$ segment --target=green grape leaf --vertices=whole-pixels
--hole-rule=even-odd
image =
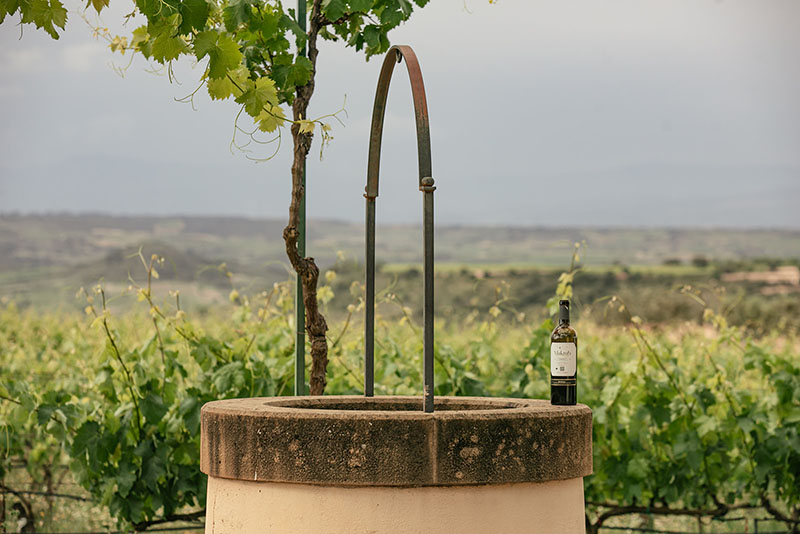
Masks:
[[[196,397],[189,396],[182,400],[180,404],[179,412],[183,419],[187,430],[193,435],[197,434],[200,429],[200,414],[201,404]]]
[[[186,43],[180,38],[169,38],[162,36],[153,40],[151,51],[152,58],[162,63],[164,63],[175,59],[182,53],[188,50]]]
[[[216,369],[212,376],[213,383],[218,393],[223,394],[233,388],[237,388],[244,384],[244,378],[242,374],[243,363],[239,361],[235,361],[224,365]]]
[[[800,423],[800,408],[793,408],[783,420],[783,424],[793,424]],[[791,401],[791,397],[790,396],[787,401],[783,401],[788,405]],[[797,391],[795,388],[795,394]]]
[[[134,523],[140,522],[144,517],[144,500],[136,499],[129,499],[125,504],[128,510],[126,514],[130,521]]]
[[[67,19],[67,11],[59,0],[32,0],[30,11],[30,15],[36,27],[45,30],[54,40],[59,38],[56,28],[64,29]]]
[[[182,38],[177,36],[178,28],[180,24],[180,15],[176,13],[165,18],[159,19],[153,24],[148,25],[147,30],[151,38],[151,57],[160,63],[164,63],[175,59],[181,54],[188,51],[188,46]]]
[[[370,10],[372,6],[374,0],[350,0],[349,4],[350,8],[350,12],[366,12]]]
[[[127,460],[120,461],[116,474],[117,490],[120,496],[124,498],[127,497],[137,478],[137,468]]]
[[[92,6],[98,14],[106,7],[109,5],[109,0],[87,0],[86,7]]]
[[[223,18],[226,29],[230,32],[235,31],[240,25],[248,23],[251,19],[252,15],[252,7],[255,0],[231,0],[223,10]]]
[[[248,76],[249,72],[245,66],[241,65],[238,68],[228,71],[225,76],[215,79],[207,79],[207,85],[208,93],[212,99],[217,100],[225,99],[233,95],[238,97],[243,91],[239,88],[244,88],[248,80]]]
[[[313,134],[315,128],[315,124],[312,120],[302,119],[299,122],[299,129],[300,133]],[[319,289],[321,290],[326,287],[330,290],[329,286],[322,286],[324,287]]]
[[[246,91],[234,100],[239,104],[243,104],[248,115],[255,118],[259,117],[263,109],[269,104],[274,108],[279,105],[275,83],[270,78],[262,77],[255,81],[248,80]]]
[[[212,30],[198,33],[194,40],[194,50],[198,61],[207,55],[209,59],[208,75],[210,79],[216,79],[224,77],[229,70],[236,69],[240,64],[243,57],[238,45],[230,36]]]
[[[290,62],[292,58],[287,56],[276,61],[273,67],[271,76],[275,81],[276,85],[281,88],[281,96],[285,101],[289,102],[294,91],[295,87],[305,85],[310,78],[311,72],[311,63],[306,57],[300,56],[296,57],[294,63]],[[285,63],[279,63],[279,61],[285,61]]]
[[[306,57],[302,56],[298,56],[290,70],[288,82],[296,86],[301,86],[306,84],[310,79],[312,68],[311,61]]]
[[[755,423],[750,417],[746,416],[738,416],[737,419],[737,423],[739,427],[745,434],[749,434],[755,427]]]
[[[323,0],[321,7],[323,13],[328,20],[334,22],[343,17],[347,10],[343,0]]]
[[[14,13],[18,8],[21,15],[21,21],[24,23],[32,23],[33,21],[32,9],[31,0],[11,0],[7,9],[9,13]]]
[[[39,425],[45,425],[56,410],[56,406],[52,405],[44,404],[37,407],[37,420]]]
[[[280,28],[291,31],[296,36],[295,43],[298,48],[302,48],[305,44],[307,39],[307,35],[298,24],[297,21],[284,13],[281,17]]]
[[[140,401],[140,409],[147,423],[153,425],[157,425],[165,415],[168,409],[161,396],[153,393],[150,393]]]
[[[619,376],[615,376],[606,382],[602,390],[601,397],[604,406],[609,407],[616,398],[623,382]]]
[[[112,367],[109,365],[105,365],[98,371],[94,381],[94,387],[108,400],[116,401],[116,393],[113,380],[113,376],[114,372]]]
[[[363,32],[364,40],[369,48],[380,48],[380,30],[379,26],[373,25],[369,25],[365,27]]]
[[[132,32],[132,35],[129,46],[135,50],[138,50],[144,57],[149,58],[152,54],[152,44],[146,26],[141,26]]]
[[[270,11],[265,7],[262,13],[262,21],[258,29],[264,40],[269,41],[273,39],[278,33],[279,25],[281,20],[281,16],[280,12],[274,12]]]
[[[272,106],[269,112],[265,109],[260,113],[256,119],[260,131],[267,132],[274,132],[279,127],[283,125],[285,120],[285,116],[281,107],[277,106]]]
[[[182,18],[181,24],[179,29],[181,34],[189,34],[194,30],[202,30],[205,26],[209,13],[209,5],[207,0],[184,0],[180,5],[180,11]]]
[[[381,24],[390,27],[395,27],[401,23],[404,19],[403,14],[399,9],[393,9],[388,6],[387,5],[380,13],[379,17]]]
[[[154,455],[143,461],[142,470],[142,479],[146,484],[149,489],[155,492],[158,490],[158,481],[160,477],[165,475],[166,473],[165,465],[162,459]]]
[[[701,415],[696,418],[696,423],[698,424],[697,431],[701,438],[702,438],[711,433],[716,431],[719,423],[716,419],[710,416],[706,415]]]
[[[13,14],[18,8],[18,6],[14,6],[13,11],[12,11],[10,6],[11,2],[7,2],[7,0],[0,0],[0,24],[2,24],[8,14]]]
[[[407,19],[411,14],[413,10],[413,7],[409,1],[410,0],[397,0],[404,19]]]
[[[627,469],[627,475],[634,479],[639,480],[643,480],[647,478],[649,471],[647,461],[643,457],[637,456],[632,459],[628,464]]]
[[[100,431],[100,427],[98,423],[94,421],[86,421],[77,431],[74,435],[71,449],[72,455],[76,456],[91,448],[91,444],[97,441]]]
[[[149,23],[154,23],[160,20],[165,19],[174,14],[179,13],[178,0],[136,0],[136,5],[141,13],[147,18]]]

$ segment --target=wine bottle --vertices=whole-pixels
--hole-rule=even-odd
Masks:
[[[551,352],[550,365],[551,387],[551,405],[575,405],[577,401],[577,335],[574,329],[570,326],[569,311],[570,302],[566,300],[559,300],[559,321],[551,335]]]

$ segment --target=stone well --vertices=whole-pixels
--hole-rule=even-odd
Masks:
[[[208,475],[206,534],[520,534],[524,533],[569,534],[584,533],[583,477],[592,473],[592,412],[587,406],[553,406],[546,400],[434,397],[434,299],[433,196],[436,189],[431,169],[429,119],[422,75],[416,55],[408,45],[391,46],[382,64],[373,110],[365,194],[366,202],[364,396],[233,399],[208,403],[202,408],[201,470]],[[374,397],[375,237],[382,132],[389,87],[394,65],[405,60],[411,84],[416,126],[419,170],[418,187],[423,194],[423,397]],[[304,380],[302,359],[296,361],[296,381],[300,392]]]
[[[224,400],[207,403],[202,410],[201,470],[209,476],[206,525],[206,534],[289,533],[365,534],[402,533],[584,533],[583,477],[592,473],[591,410],[585,406],[553,406],[542,400],[458,397],[436,397],[434,413],[424,413],[420,397],[381,397],[331,396],[327,397],[257,398]]]

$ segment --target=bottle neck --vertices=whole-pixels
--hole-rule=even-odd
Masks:
[[[561,305],[559,309],[559,325],[569,325],[570,320],[569,313],[569,307]]]

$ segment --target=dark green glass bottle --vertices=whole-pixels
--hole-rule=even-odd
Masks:
[[[575,405],[577,401],[577,335],[574,329],[570,326],[569,315],[569,300],[560,300],[559,305],[559,320],[558,324],[551,334],[551,352],[550,365],[551,387],[551,405]]]

